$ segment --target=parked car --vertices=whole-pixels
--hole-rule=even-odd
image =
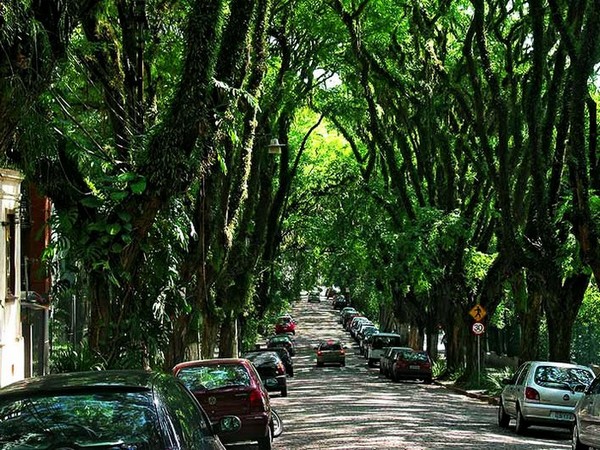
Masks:
[[[505,385],[501,393],[498,411],[498,423],[500,427],[507,428],[511,418],[516,418],[516,430],[517,434],[523,434],[529,425],[540,425],[564,427],[572,427],[575,422],[574,412],[577,401],[582,397],[585,390],[594,378],[594,372],[589,367],[568,363],[541,361],[527,361],[519,367],[512,378],[502,380]]]
[[[356,335],[359,329],[361,324],[366,323],[364,324],[374,325],[372,321],[366,317],[356,316],[358,317],[353,318],[348,329],[348,332],[349,330],[351,336],[356,340]]]
[[[134,370],[126,371],[100,371],[54,374],[20,381],[0,389],[0,440],[2,448],[37,449],[106,448],[182,449],[226,449],[215,432],[237,432],[240,428],[240,419],[232,415],[222,415],[213,428],[206,413],[183,384],[171,375]]]
[[[311,303],[320,303],[320,291],[318,290],[314,289],[310,291],[308,295],[308,302]]]
[[[289,352],[290,356],[295,356],[295,345],[293,339],[289,335],[285,334],[281,334],[272,336],[268,339],[266,344],[268,349],[280,347],[284,347]]]
[[[263,383],[268,391],[279,391],[282,397],[286,397],[288,392],[287,389],[287,379],[285,366],[282,360],[279,356],[276,351],[257,351],[245,353],[243,357],[251,361],[257,370]]]
[[[261,348],[260,345],[257,345],[253,352],[263,352],[272,351],[276,352],[282,361],[284,365],[286,372],[287,377],[294,377],[294,369],[293,360],[288,351],[285,347]]]
[[[357,343],[359,343],[363,336],[364,331],[369,328],[377,328],[374,323],[369,320],[370,321],[363,321],[356,326],[354,333],[354,338]]]
[[[393,364],[395,360],[397,353],[401,351],[415,351],[409,347],[401,347],[395,346],[393,347],[387,347],[383,349],[383,353],[380,357],[380,362],[379,366],[380,370],[380,374],[384,375],[387,378],[391,378]]]
[[[339,323],[343,325],[345,323],[346,317],[348,314],[353,313],[358,313],[358,311],[353,307],[344,307],[340,312]]]
[[[585,391],[583,395],[578,401],[574,410],[575,422],[573,427],[572,446],[572,450],[589,450],[592,448],[600,448],[600,427],[597,425],[600,424],[600,377],[596,377],[591,384]]]
[[[403,379],[406,380],[422,380],[426,384],[432,384],[432,361],[427,352],[423,351],[398,351],[395,354],[390,371],[390,377],[393,381],[397,382]]]
[[[342,294],[337,294],[334,298],[332,302],[332,306],[334,309],[341,310],[345,307],[347,307],[349,303],[348,299]]]
[[[282,316],[277,319],[275,326],[275,333],[277,334],[288,333],[295,334],[296,330],[296,324],[295,320],[290,317],[292,316]]]
[[[269,395],[255,367],[249,360],[241,358],[223,358],[219,359],[188,361],[178,364],[173,368],[174,375],[180,379],[199,401],[212,421],[220,421],[224,416],[235,415],[241,420],[241,427],[236,432],[229,432],[219,433],[219,437],[224,444],[248,441],[258,442],[259,450],[270,450],[272,446],[273,424]]]
[[[363,330],[361,339],[359,341],[359,351],[360,355],[364,355],[365,354],[369,339],[373,334],[375,334],[379,333],[379,329],[376,327],[370,326],[368,327],[367,327]]]
[[[327,339],[320,342],[316,347],[316,365],[320,367],[326,364],[337,364],[341,366],[345,366],[345,359],[346,355],[345,348],[341,341],[333,339]]]
[[[369,367],[374,367],[376,363],[379,363],[384,347],[395,347],[404,346],[400,335],[393,333],[378,333],[371,336],[367,345],[366,356]]]

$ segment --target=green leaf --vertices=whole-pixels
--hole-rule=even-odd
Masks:
[[[119,175],[118,174],[117,180],[121,182],[129,182],[134,180],[139,176],[135,173],[131,172],[126,172]]]
[[[121,225],[117,223],[113,223],[115,224],[108,224],[106,228],[106,232],[107,230],[109,234],[113,236],[118,235],[121,230]]]
[[[102,204],[101,200],[98,198],[94,196],[88,196],[90,197],[86,197],[81,200],[81,204],[89,208],[99,208]]]
[[[143,193],[146,189],[146,187],[147,183],[145,178],[142,178],[137,181],[136,182],[131,184],[130,187],[131,191],[135,194],[139,194]]]
[[[118,214],[119,218],[123,221],[126,222],[130,222],[132,218],[132,216],[129,212],[123,211],[119,211]]]
[[[112,192],[110,196],[112,200],[119,202],[124,200],[128,195],[129,194],[125,191],[114,191],[116,192]]]

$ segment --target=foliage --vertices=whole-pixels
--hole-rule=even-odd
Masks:
[[[597,364],[600,360],[600,349],[597,344],[600,338],[600,293],[596,284],[592,283],[586,294],[573,329],[572,360],[582,364]]]
[[[105,364],[100,355],[94,353],[84,344],[71,345],[69,344],[54,349],[51,353],[50,362],[50,373],[61,373],[94,370],[102,370],[106,368]]]

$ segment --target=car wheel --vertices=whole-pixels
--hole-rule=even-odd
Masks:
[[[258,450],[272,450],[272,433],[271,426],[267,426],[267,436],[263,437],[258,440]]]
[[[423,380],[424,382],[424,384],[432,384],[432,378],[430,377],[428,377]]]
[[[516,426],[515,430],[517,434],[524,434],[528,426],[528,424],[526,420],[523,416],[521,412],[520,407],[517,406],[516,421]]]
[[[287,397],[288,393],[287,386],[285,386],[285,387],[281,389],[281,396],[283,397]]]
[[[578,428],[576,422],[573,427],[572,442],[572,447],[571,445],[572,450],[588,450],[591,448],[590,447],[582,443],[579,439]]]
[[[374,367],[374,360],[370,359],[368,361],[368,367]]]
[[[324,365],[323,362],[318,362],[316,363],[317,367],[322,367]]]
[[[345,362],[341,362],[340,365],[341,367],[345,367],[346,363],[345,365]]]
[[[294,377],[294,373],[293,370],[291,370],[288,372],[289,376],[290,377]]]
[[[503,402],[500,402],[498,408],[498,425],[502,428],[508,428],[510,420],[510,417],[506,412],[502,403]]]

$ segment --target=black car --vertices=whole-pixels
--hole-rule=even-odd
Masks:
[[[225,448],[215,433],[219,431],[238,431],[241,422],[235,415],[222,418],[214,429],[203,409],[190,392],[180,381],[171,375],[136,370],[131,371],[102,371],[56,374],[23,380],[0,389],[0,442],[3,448],[52,449],[81,448],[165,450],[163,449],[189,449],[224,450]]]
[[[335,310],[341,310],[346,307],[349,306],[349,302],[341,293],[334,298],[332,305]]]
[[[272,349],[282,347],[286,349],[291,356],[295,356],[295,346],[294,341],[290,335],[284,334],[275,335],[270,337],[267,341],[266,345],[268,349]]]
[[[275,351],[255,351],[244,354],[244,359],[245,358],[252,362],[260,376],[263,383],[267,390],[268,391],[279,391],[282,397],[287,397],[287,380],[285,367],[281,359]]]
[[[275,351],[281,359],[284,365],[286,372],[287,376],[292,377],[294,376],[294,371],[293,360],[288,350],[284,347],[276,347],[265,349],[260,347],[260,345],[257,345],[253,352],[268,351]]]

